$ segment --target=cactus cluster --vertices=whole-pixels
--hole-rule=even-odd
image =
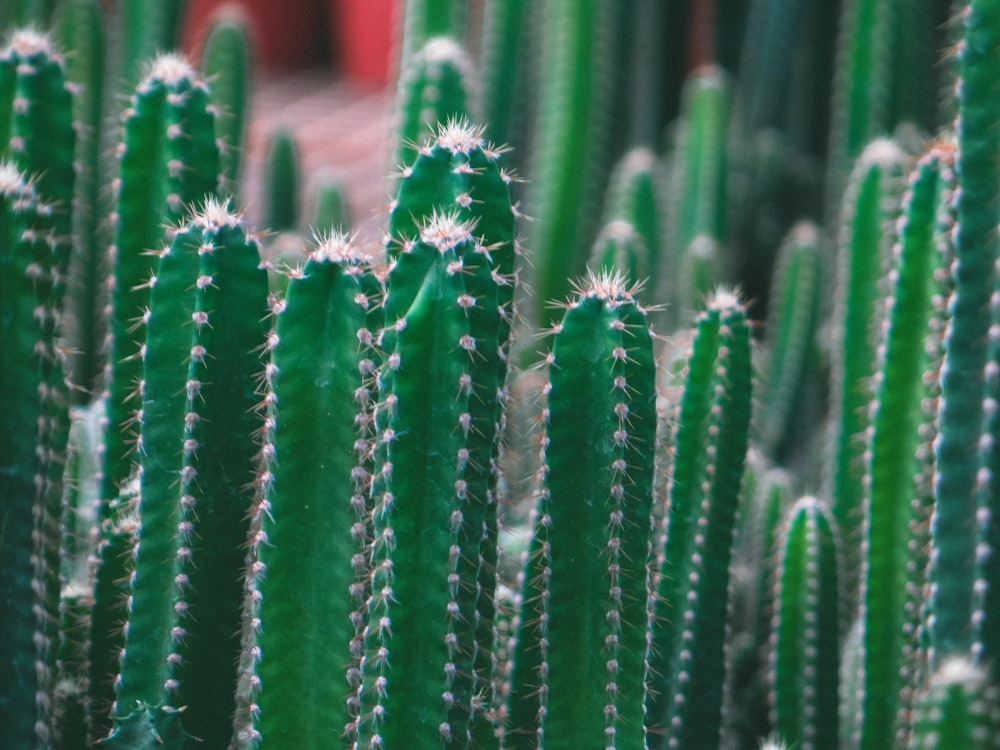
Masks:
[[[401,14],[397,132],[383,156],[397,167],[379,240],[352,235],[343,187],[327,180],[317,190],[312,242],[304,238],[300,186],[306,168],[293,128],[270,133],[260,232],[240,207],[251,48],[246,29],[227,21],[213,31],[200,64],[174,52],[182,3],[17,0],[0,9],[0,214],[0,744],[21,750],[489,749],[1000,748],[1000,493],[994,476],[1000,468],[1000,97],[1000,1],[729,0],[725,3],[485,0],[406,0]]]

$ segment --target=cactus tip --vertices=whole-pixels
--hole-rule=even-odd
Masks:
[[[335,230],[316,237],[317,246],[310,253],[310,257],[319,261],[346,262],[358,262],[367,258],[368,256],[357,242],[357,235]]]
[[[37,54],[52,55],[54,51],[49,37],[44,31],[29,27],[15,30],[10,37],[8,45],[15,55],[22,57],[29,57]]]
[[[190,80],[196,78],[195,70],[190,63],[182,54],[171,52],[161,54],[150,62],[148,72],[145,78],[159,80],[169,85],[175,85],[185,80]]]
[[[463,221],[456,213],[443,213],[435,210],[431,217],[421,226],[420,237],[421,241],[436,248],[441,252],[445,252],[454,248],[459,245],[472,239],[472,232],[475,227],[475,221]]]

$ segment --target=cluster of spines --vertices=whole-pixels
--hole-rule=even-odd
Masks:
[[[180,707],[187,706],[182,722],[186,732],[213,742],[228,742],[231,712],[219,708],[234,701],[241,602],[240,572],[242,567],[256,443],[255,381],[261,376],[260,350],[265,340],[266,275],[260,263],[257,243],[239,216],[222,203],[209,199],[161,253],[151,288],[140,395],[142,402],[136,418],[140,428],[139,520],[115,708],[116,737],[123,742],[139,727],[170,723],[176,730]]]
[[[728,597],[729,563],[749,431],[751,388],[749,330],[745,310],[734,293],[722,289],[709,298],[706,310],[699,315],[694,339],[685,370],[683,391],[675,421],[665,546],[658,567],[658,596],[653,650],[656,679],[649,717],[649,726],[662,728],[661,746],[673,749],[714,744],[719,738],[724,671],[724,641]]]
[[[509,711],[513,728],[505,738],[508,747],[637,747],[645,743],[644,712],[647,684],[647,616],[651,600],[653,457],[655,437],[655,369],[645,309],[635,301],[634,289],[616,273],[599,273],[580,285],[554,332],[552,353],[546,359],[549,372],[537,502],[534,514],[535,535],[524,574],[519,632],[514,661]]]
[[[358,687],[369,566],[365,554],[370,535],[368,519],[377,356],[374,345],[381,318],[382,289],[369,259],[351,238],[337,233],[321,240],[303,267],[292,271],[286,298],[271,300],[276,322],[267,344],[271,360],[264,369],[261,444],[246,577],[243,657],[237,726],[240,740],[268,747],[293,740],[304,749],[312,739],[338,736],[358,714],[350,693]],[[309,602],[309,628],[301,628],[303,602]],[[303,680],[313,683],[314,689],[302,692]],[[290,586],[297,595],[286,597]]]

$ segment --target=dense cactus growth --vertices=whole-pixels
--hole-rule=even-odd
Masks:
[[[0,744],[19,750],[320,750],[631,750],[1000,747],[1000,434],[1000,147],[1000,0],[727,0],[711,3],[591,0],[407,0],[398,6],[396,128],[380,162],[397,170],[373,238],[349,235],[354,175],[316,164],[295,122],[248,139],[251,39],[240,26],[218,26],[198,69],[173,49],[183,18],[179,1],[16,0],[0,10],[0,181]],[[240,166],[260,143],[271,149],[263,180]],[[314,186],[313,241],[304,239],[306,185]]]

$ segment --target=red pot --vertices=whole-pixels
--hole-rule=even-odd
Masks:
[[[398,0],[329,0],[329,14],[333,55],[338,71],[347,78],[366,85],[383,86],[388,83],[393,72],[393,57],[398,19],[396,15],[402,5]]]
[[[198,0],[187,0],[182,33],[182,49],[194,59],[198,59],[206,36],[215,20],[228,15],[244,22],[250,33],[254,62],[264,68],[279,69],[292,69],[313,66],[323,63],[327,53],[327,41],[324,0]]]

